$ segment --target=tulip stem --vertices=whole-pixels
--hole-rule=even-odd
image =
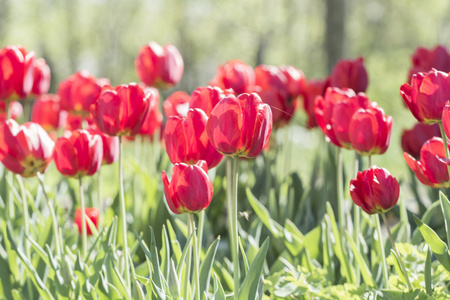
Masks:
[[[127,293],[131,292],[130,291],[130,282],[129,265],[128,256],[127,233],[126,209],[125,202],[124,194],[123,163],[123,147],[122,136],[119,136],[119,186],[120,192],[119,190],[120,196],[120,218],[122,226],[122,231],[124,259],[125,274]]]
[[[189,247],[187,252],[186,263],[186,277],[184,283],[184,291],[183,300],[185,299],[189,299],[189,286],[191,269],[192,259],[192,243],[188,244],[187,243],[185,247]],[[191,218],[192,217],[190,213],[188,215],[188,233],[187,238],[189,238],[193,232],[193,228]]]
[[[198,254],[197,254],[200,259],[201,255],[202,245],[203,236],[203,232],[205,216],[205,210],[202,210],[198,215],[198,228],[197,226],[198,242],[197,248],[198,250]]]
[[[449,159],[449,150],[448,146],[447,139],[445,131],[443,127],[442,121],[438,122],[441,134],[442,137],[445,150],[445,154],[447,159]],[[447,167],[449,175],[450,177],[450,165],[447,165]]]
[[[195,221],[195,217],[193,213],[189,213],[191,223],[191,227],[193,232],[193,244],[192,242],[193,248],[194,269],[194,275],[196,290],[196,298],[197,300],[201,300],[201,296],[199,274],[199,253],[196,234]]]
[[[343,244],[344,245],[343,241],[343,237],[345,236],[345,227],[346,229],[345,221],[344,202],[343,179],[343,158],[342,151],[340,147],[338,147],[337,154],[338,158],[337,165],[337,190],[338,204],[339,226],[340,234],[342,241],[342,246]],[[343,245],[343,250],[345,254],[346,253],[345,249]]]
[[[99,211],[98,227],[99,229],[102,223],[103,210],[102,209],[102,183],[101,172],[101,168],[98,169],[97,174],[97,208]]]
[[[359,252],[360,248],[360,238],[359,240],[360,232],[361,212],[361,208],[355,204],[353,205],[354,213],[354,237],[353,237],[356,243],[356,247]],[[355,168],[355,178],[357,178],[357,174],[359,170],[359,159],[358,154],[355,150],[355,162],[354,160]],[[360,282],[360,270],[359,265],[355,259],[356,280],[356,283],[359,284]]]
[[[385,289],[389,289],[388,275],[388,271],[385,253],[384,248],[383,237],[382,239],[381,228],[379,218],[380,217],[376,214],[372,216],[376,224],[376,229],[377,231],[380,250],[379,249],[381,256],[382,260],[383,280],[384,278]]]
[[[410,282],[403,260],[400,255],[399,251],[397,250],[395,242],[392,235],[384,212],[381,215],[383,219],[383,221],[387,230],[388,235],[392,245],[392,247],[396,254],[397,255],[399,264],[402,272],[406,280],[406,283],[410,291],[413,291],[413,288]]]
[[[42,174],[38,172],[37,177],[42,188],[43,194],[50,212],[51,217],[53,225],[53,229],[55,238],[55,242],[56,246],[57,254],[60,258],[62,258],[62,254],[60,238],[55,211],[53,205],[54,204],[50,201],[43,182]]]
[[[79,180],[79,194],[81,205],[81,211],[82,219],[81,217],[82,237],[82,259],[86,258],[87,252],[87,233],[86,222],[85,207],[84,194],[83,187],[82,178],[80,175]]]
[[[238,177],[237,164],[239,158],[227,157],[227,196],[228,214],[228,218],[230,238],[230,248],[232,257],[233,265],[234,289],[234,299],[237,299],[239,292],[240,283],[239,274],[239,265],[238,232],[237,209],[237,199]]]

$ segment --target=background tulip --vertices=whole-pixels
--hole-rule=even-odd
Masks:
[[[85,208],[85,216],[90,219],[90,220],[96,228],[98,228],[99,210],[95,208]],[[81,236],[82,232],[82,213],[81,208],[78,208],[75,213],[75,216],[74,221],[78,228],[79,233]],[[91,235],[93,234],[89,225],[87,221],[86,222],[86,229],[87,235]]]
[[[318,126],[315,116],[315,98],[318,96],[324,96],[328,86],[330,85],[328,79],[323,80],[317,79],[312,79],[307,81],[304,88],[301,92],[303,99],[303,106],[308,118],[307,123],[308,128],[313,128]]]
[[[70,132],[68,137],[61,137],[57,139],[55,146],[54,158],[57,169],[65,176],[79,178],[85,176],[90,176],[97,172],[102,164],[103,154],[103,149],[102,140],[100,136],[96,134],[93,135],[85,130],[77,130]]]
[[[329,78],[331,87],[346,88],[351,88],[357,93],[366,91],[368,84],[368,77],[367,72],[365,68],[363,59],[364,58],[360,57],[354,60],[340,60],[334,67],[331,73]]]
[[[208,117],[212,110],[219,102],[219,101],[228,96],[234,95],[234,92],[231,90],[222,90],[221,88],[213,86],[209,86],[205,87],[199,87],[194,90],[191,94],[189,101],[189,108],[200,108],[205,112]]]
[[[268,142],[272,129],[272,115],[270,107],[266,104],[262,102],[261,98],[253,92],[252,94],[242,94],[237,97],[226,97],[219,102],[212,111],[207,123],[206,130],[211,143],[219,153],[232,156],[250,157],[256,157],[262,150]]]
[[[382,108],[377,107],[376,103],[372,103],[370,108],[364,109],[360,109],[353,114],[349,126],[349,133],[350,141],[354,149],[361,155],[366,155],[381,154],[385,153],[389,145],[391,135],[392,131],[393,119],[391,116],[386,116]]]
[[[40,124],[47,132],[55,130],[59,128],[64,127],[64,120],[63,113],[60,108],[60,103],[59,96],[54,94],[45,94],[38,97],[34,103],[31,114],[31,121]]]
[[[186,117],[170,117],[167,122],[164,131],[164,140],[166,150],[170,159],[173,164],[178,163],[194,164],[201,160],[206,161],[208,167],[212,168],[219,164],[223,157],[210,143],[206,130],[206,126],[208,118],[204,112],[200,109],[190,109],[188,112]]]
[[[150,92],[145,93],[141,87],[135,83],[131,83],[128,85],[120,85],[114,88],[110,86],[105,86],[92,109],[93,118],[99,129],[111,136],[131,136],[135,135],[139,132],[148,113],[150,106],[150,97],[154,97],[154,94]]]
[[[439,45],[432,49],[428,49],[423,47],[418,47],[415,51],[411,58],[412,66],[409,71],[407,82],[411,81],[413,74],[420,72],[428,72],[434,68],[435,69],[446,73],[450,71],[450,55],[447,49],[443,45]]]
[[[362,172],[358,172],[356,178],[350,181],[350,194],[354,203],[362,208],[367,214],[383,213],[394,207],[398,203],[400,189],[397,180],[386,169],[373,166],[371,168]]]
[[[33,82],[32,91],[31,89],[32,94],[37,96],[48,93],[49,87],[50,87],[51,75],[50,69],[46,62],[43,58],[41,58],[36,60],[33,69]]]
[[[403,151],[407,153],[416,159],[420,159],[420,151],[424,143],[428,140],[434,137],[441,137],[439,125],[436,123],[432,125],[423,124],[418,122],[412,129],[408,130],[404,130],[401,137],[401,144]]]
[[[254,84],[255,80],[255,76],[253,68],[243,62],[239,60],[231,60],[222,65],[218,67],[217,72],[214,78],[210,84],[214,86],[217,86],[223,89],[231,89],[237,94],[247,93],[252,91]]]
[[[423,144],[420,153],[420,161],[417,160],[405,152],[404,154],[404,158],[410,168],[413,170],[420,182],[431,187],[435,188],[450,187],[449,173],[447,167],[450,163],[445,157],[445,150],[442,138],[434,137]]]
[[[163,105],[163,109],[166,116],[168,118],[172,116],[186,116],[187,112],[189,108],[189,103],[190,95],[183,91],[176,91],[164,100]]]
[[[427,73],[419,73],[412,75],[411,84],[407,83],[403,84],[400,89],[400,93],[409,109],[417,120],[422,123],[431,124],[438,122],[442,119],[442,112],[446,102],[450,99],[450,79],[449,74],[435,70],[433,70]]]
[[[162,128],[163,116],[159,108],[160,96],[158,90],[150,87],[143,90],[147,93],[148,92],[153,93],[153,95],[149,97],[149,111],[145,120],[138,134],[149,137],[151,141],[153,141],[155,133]]]
[[[213,185],[207,174],[208,166],[203,160],[194,165],[189,165],[182,163],[174,165],[172,169],[172,178],[170,182],[165,171],[162,171],[162,177],[164,188],[165,198],[170,209],[173,213],[178,214],[201,211],[208,207],[212,199],[213,193]]]
[[[104,133],[100,130],[94,126],[92,126],[86,130],[93,135],[97,135],[101,137],[102,141],[103,150],[103,154],[102,165],[108,165],[113,163],[118,160],[119,150],[119,138],[116,136],[110,136]]]
[[[35,176],[38,172],[43,173],[52,159],[53,150],[55,145],[45,130],[39,124],[28,122],[22,125],[18,125],[14,120],[11,119],[0,125],[0,159],[7,169],[24,177],[30,177]]]
[[[15,120],[16,120],[23,115],[23,107],[21,103],[17,101],[12,101],[10,102],[9,103],[9,118]],[[0,101],[0,123],[5,122],[8,118],[6,111],[6,102],[4,101]]]

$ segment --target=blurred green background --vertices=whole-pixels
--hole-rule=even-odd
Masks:
[[[234,0],[220,1],[198,0],[136,0],[130,1],[108,0],[0,0],[0,46],[11,44],[21,44],[36,52],[38,57],[44,57],[52,70],[52,82],[51,91],[55,92],[59,81],[80,69],[86,69],[98,77],[108,77],[114,85],[138,80],[134,68],[134,60],[141,46],[152,40],[162,45],[169,43],[174,44],[180,51],[184,59],[185,71],[182,81],[173,89],[163,93],[163,97],[175,90],[184,90],[190,92],[198,86],[205,85],[214,76],[217,66],[230,59],[238,58],[253,66],[263,63],[275,65],[290,64],[302,69],[308,78],[324,78],[338,58],[364,57],[370,80],[367,92],[371,101],[376,101],[385,109],[386,113],[394,116],[394,130],[389,151],[385,155],[372,158],[375,164],[389,168],[395,177],[403,178],[407,170],[400,146],[400,135],[403,128],[412,127],[414,120],[409,111],[405,108],[399,95],[399,88],[406,80],[411,55],[418,46],[433,47],[439,43],[449,47],[450,27],[448,16],[450,12],[450,1],[363,0],[254,0],[240,1]],[[296,158],[289,167],[298,170],[305,175],[310,174],[311,163],[306,164],[304,159],[298,159],[298,154],[307,159],[321,144],[322,134],[316,129],[311,132],[304,129],[304,114],[299,112],[287,134],[294,142],[296,148],[292,152]]]

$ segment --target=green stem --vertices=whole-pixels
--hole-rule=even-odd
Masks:
[[[190,245],[186,245],[186,247],[190,247],[188,249],[186,260],[186,277],[184,283],[184,292],[183,299],[189,299],[189,286],[191,269],[192,259],[192,244],[188,244]],[[187,237],[190,237],[192,233],[193,229],[191,219],[191,214],[188,214],[188,233]]]
[[[337,148],[338,154],[337,152],[338,157],[337,166],[337,190],[338,204],[339,226],[340,233],[342,241],[343,249],[343,250],[347,248],[345,246],[344,248],[344,243],[343,238],[345,235],[346,221],[345,223],[344,201],[343,178],[343,158],[342,151],[340,147]]]
[[[57,223],[56,215],[54,209],[53,204],[49,199],[48,195],[45,188],[41,173],[37,173],[37,177],[39,181],[42,188],[43,194],[50,212],[51,217],[53,225],[53,230],[55,238],[55,242],[56,246],[57,254],[61,259],[62,257],[62,253],[61,246],[59,231]]]
[[[368,165],[369,163],[368,168],[370,168],[372,167],[372,157],[370,154],[368,157]]]
[[[127,233],[126,209],[124,194],[123,164],[123,147],[122,136],[119,136],[119,184],[120,192],[119,190],[120,196],[120,216],[122,227],[122,233],[123,245],[125,274],[127,293],[130,293],[130,280],[129,265],[128,256]]]
[[[201,300],[200,282],[199,277],[199,257],[197,239],[195,229],[195,217],[193,213],[190,213],[191,228],[192,228],[194,232],[193,237],[193,249],[194,269],[194,276],[196,288],[196,298],[197,300]]]
[[[381,228],[379,218],[377,214],[376,213],[373,217],[376,224],[376,228],[378,235],[378,239],[380,248],[379,250],[381,255],[382,261],[383,277],[385,285],[385,289],[389,289],[388,274],[388,270],[387,265],[384,248],[383,237],[382,239]]]
[[[96,206],[99,211],[98,228],[100,228],[102,223],[103,218],[102,203],[102,183],[101,172],[101,168],[99,168],[97,175],[97,204]]]
[[[360,238],[359,240],[360,232],[361,212],[361,208],[355,204],[353,205],[354,213],[354,240],[355,240],[358,251],[360,250]],[[360,270],[359,265],[355,259],[356,281],[357,284],[361,283],[360,282]],[[359,163],[358,154],[355,150],[355,179],[357,175],[357,174],[359,170]]]
[[[84,194],[82,181],[82,177],[79,177],[79,194],[81,205],[81,211],[82,219],[81,217],[82,235],[82,259],[86,258],[87,252],[87,233],[86,222],[85,207]]]
[[[446,158],[449,159],[449,152],[447,140],[446,134],[442,124],[442,121],[441,121],[437,124],[439,124],[441,135],[442,137],[445,150]],[[450,177],[450,167],[448,164],[447,167],[449,175]]]
[[[238,177],[238,172],[237,167],[239,158],[237,156],[236,158],[228,157],[227,160],[227,190],[228,218],[228,222],[230,237],[230,249],[232,257],[233,265],[234,289],[234,299],[237,299],[239,293],[240,283],[239,265],[238,232],[237,207],[237,199]]]
[[[198,254],[197,254],[200,259],[201,255],[202,246],[203,236],[203,232],[205,216],[205,210],[202,210],[198,215],[198,228],[197,226],[198,242],[197,248],[198,250]]]
[[[406,283],[410,291],[413,291],[413,289],[409,279],[408,274],[405,267],[403,260],[400,255],[396,247],[396,245],[392,235],[384,212],[381,215],[383,219],[385,226],[387,230],[390,241],[391,241],[392,247],[396,254],[397,255],[401,270],[406,280]]]

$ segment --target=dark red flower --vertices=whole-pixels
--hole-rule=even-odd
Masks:
[[[189,103],[190,95],[183,91],[176,91],[164,100],[163,105],[163,109],[166,116],[168,118],[172,116],[186,116],[187,112],[189,108]]]
[[[234,91],[230,90],[222,90],[221,88],[213,86],[209,86],[205,87],[199,87],[194,90],[191,94],[189,102],[189,108],[200,108],[205,112],[208,117],[212,110],[217,104],[222,99],[229,96],[234,95]]]
[[[97,79],[86,71],[79,71],[61,82],[58,88],[58,93],[61,103],[61,109],[66,110],[73,114],[79,114],[85,116],[89,115],[91,106],[99,95],[103,86],[109,85],[109,80],[103,78]]]
[[[138,55],[135,60],[135,66],[139,79],[148,86],[153,86],[159,88],[169,88],[178,83],[182,77],[184,69],[184,65],[182,57],[178,50],[175,46],[169,44],[162,47],[155,42],[151,42],[141,48]]]
[[[240,60],[231,60],[222,65],[218,67],[217,72],[214,78],[210,84],[214,86],[217,86],[223,89],[232,89],[237,94],[247,93],[252,91],[255,79],[254,69]]]
[[[58,138],[55,145],[54,158],[57,169],[65,176],[79,178],[85,176],[90,176],[97,172],[102,164],[103,156],[103,151],[102,138],[96,134],[93,135],[86,130],[76,130],[68,133],[71,135],[67,137],[66,136]]]
[[[120,85],[114,88],[110,86],[105,86],[92,109],[93,118],[99,129],[111,136],[132,136],[138,134],[148,113],[150,106],[150,97],[154,97],[154,94],[150,92],[145,93],[141,87],[135,83],[131,83],[128,85]]]
[[[17,120],[23,113],[23,107],[21,103],[17,101],[11,101],[9,104],[9,115],[10,119]],[[7,119],[6,106],[6,102],[4,101],[0,101],[0,123],[4,123]]]
[[[308,128],[313,128],[317,126],[315,115],[315,98],[318,96],[324,96],[326,90],[329,85],[328,79],[323,80],[315,79],[311,79],[307,81],[305,86],[301,93],[303,97],[303,105],[304,109],[307,114],[308,118],[307,125]]]
[[[406,152],[404,154],[404,158],[411,169],[413,170],[420,182],[434,188],[445,188],[450,187],[450,181],[447,167],[450,163],[445,157],[445,150],[442,138],[434,137],[423,144],[420,153],[420,161],[418,161]]]
[[[287,97],[288,93],[287,88],[287,79],[283,72],[278,68],[274,66],[266,65],[259,65],[254,69],[255,77],[255,85],[259,86],[263,90],[270,90],[274,89],[279,91],[286,95],[282,95]]]
[[[272,129],[272,113],[270,108],[267,104],[263,103],[260,97],[253,92],[252,94],[242,94],[237,97],[226,97],[219,102],[212,111],[207,123],[206,130],[210,141],[217,151],[225,155],[245,157],[256,157],[266,145],[270,137]]]
[[[51,75],[50,69],[46,62],[43,58],[40,58],[35,61],[33,69],[34,78],[31,93],[37,96],[48,93],[49,87],[50,87]]]
[[[350,183],[350,194],[354,203],[362,208],[366,213],[371,214],[383,213],[394,207],[398,203],[400,189],[397,180],[386,169],[373,166],[371,168],[362,172],[358,172],[356,179],[352,179]]]
[[[85,208],[85,217],[90,219],[90,220],[97,229],[98,227],[99,212],[97,208]],[[75,213],[75,217],[74,221],[78,228],[80,236],[82,233],[82,215],[81,208],[78,208]],[[86,219],[86,231],[87,235],[92,235],[92,232],[90,228],[89,224]]]
[[[35,58],[35,54],[33,51],[27,52],[24,46],[6,46],[0,50],[0,100],[6,100],[12,97],[22,99],[26,97],[31,91],[33,84],[33,67]]]
[[[102,165],[108,165],[113,163],[118,160],[119,154],[119,138],[116,136],[110,136],[104,133],[100,130],[94,126],[92,126],[86,130],[93,135],[97,134],[102,138],[103,154]]]
[[[205,160],[209,168],[213,168],[222,160],[223,156],[211,145],[206,132],[206,126],[208,118],[206,114],[200,109],[190,109],[188,112],[186,117],[170,117],[167,122],[164,131],[165,148],[172,163],[181,163],[194,164],[201,160]]]
[[[276,89],[271,89],[269,90],[256,91],[261,98],[263,102],[269,105],[272,111],[273,126],[276,128],[279,128],[287,124],[293,116],[295,112],[298,102],[295,98],[291,99],[287,98],[287,93]]]
[[[191,212],[198,212],[207,208],[212,200],[213,192],[213,185],[207,174],[208,166],[204,161],[200,161],[194,165],[188,165],[183,163],[175,164],[172,169],[172,178],[170,184],[165,171],[162,172],[162,177],[164,188],[165,197],[168,205],[171,211],[176,214],[179,214]]]
[[[350,122],[354,113],[360,108],[365,109],[369,108],[370,102],[366,95],[362,93],[355,94],[353,90],[349,89],[342,89],[329,87],[326,92],[324,97],[321,96],[317,96],[315,102],[315,116],[318,124],[325,135],[327,140],[337,146],[352,150],[352,143],[350,139],[349,130]]]
[[[348,60],[344,59],[339,61],[334,67],[331,73],[329,78],[331,87],[344,88],[351,88],[357,93],[366,91],[368,84],[368,77],[367,72],[365,68],[363,59],[364,58],[360,57],[354,60]]]
[[[383,109],[378,107],[374,101],[369,108],[365,109],[362,108],[356,111],[351,118],[349,126],[349,133],[350,141],[355,151],[362,155],[366,155],[381,154],[385,153],[389,145],[392,130],[393,120],[392,116],[386,116]]]
[[[31,116],[31,121],[40,124],[45,130],[49,132],[64,127],[65,117],[64,119],[63,113],[60,108],[60,103],[59,96],[55,94],[45,94],[38,97],[33,105]]]
[[[450,71],[450,55],[446,48],[441,45],[439,45],[432,49],[427,49],[423,47],[418,47],[415,51],[411,58],[412,66],[409,71],[407,82],[411,82],[413,74],[421,72],[428,72],[434,68],[435,69],[446,73]]]
[[[306,78],[303,72],[293,66],[287,65],[283,65],[279,67],[279,68],[286,78],[286,87],[289,97],[290,98],[294,98],[298,96],[306,89],[306,85],[307,83]]]
[[[55,143],[51,139],[45,130],[39,124],[28,122],[22,125],[18,125],[14,120],[10,119],[0,125],[0,159],[6,168],[16,174],[19,174],[24,177],[30,177],[35,176],[38,172],[43,173],[51,161]]]
[[[440,131],[439,124],[436,123],[432,125],[423,124],[418,122],[412,129],[403,131],[401,139],[401,143],[403,151],[409,154],[416,159],[420,159],[420,151],[424,143],[428,140],[434,137],[441,137]]]
[[[401,86],[400,93],[409,109],[417,120],[422,123],[431,124],[438,122],[442,119],[442,112],[446,103],[450,98],[450,79],[449,74],[434,70],[433,70],[427,73],[420,73],[414,74],[411,80],[411,84],[406,83]]]

